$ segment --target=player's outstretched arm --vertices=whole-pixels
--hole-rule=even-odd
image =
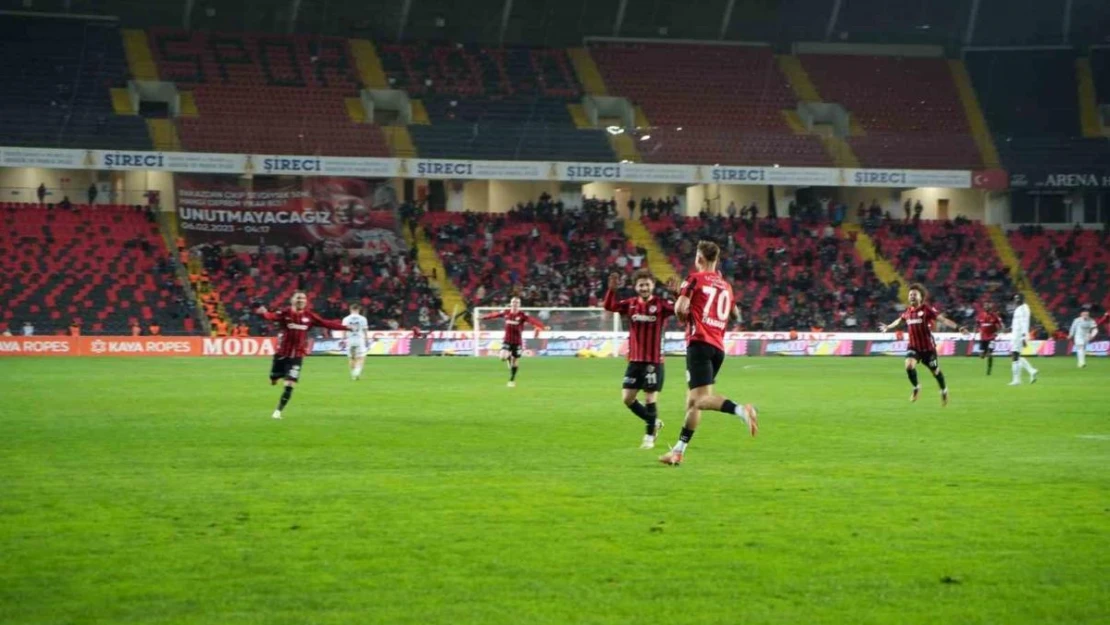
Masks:
[[[943,314],[938,314],[936,319],[945,325],[950,328],[958,328],[958,323],[952,320]]]
[[[325,319],[313,312],[308,313],[312,325],[316,327],[321,327],[332,330],[350,332],[352,328],[345,325],[340,321],[331,320]]]
[[[489,320],[496,319],[500,318],[504,316],[504,311],[497,311],[495,312],[486,314],[481,317],[482,320]]]
[[[905,320],[901,317],[900,317],[890,324],[880,325],[881,332],[886,332],[895,329],[901,325]]]
[[[275,321],[279,320],[280,312],[269,312],[265,306],[260,304],[253,309],[254,314],[268,321]]]

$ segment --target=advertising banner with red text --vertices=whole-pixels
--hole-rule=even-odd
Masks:
[[[183,174],[175,176],[178,224],[188,246],[219,242],[230,245],[256,246],[260,244],[299,246],[325,241],[355,252],[377,253],[400,250],[403,246],[394,233],[394,212],[397,206],[397,194],[390,181],[340,177],[254,178],[249,189],[241,179],[222,176]]]

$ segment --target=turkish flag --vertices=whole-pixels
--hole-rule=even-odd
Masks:
[[[974,172],[972,178],[972,187],[978,189],[983,189],[995,191],[1004,190],[1009,187],[1009,179],[1008,174],[1005,170],[997,169],[991,169],[987,170],[979,170]]]

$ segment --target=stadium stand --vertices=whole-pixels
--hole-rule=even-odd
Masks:
[[[1065,171],[1093,167],[1110,167],[1110,151],[1105,138],[1083,138],[1080,123],[1074,51],[1067,49],[1012,51],[974,51],[966,53],[966,63],[1005,166],[1012,171],[1021,172],[1051,167]]]
[[[1019,256],[1024,271],[1061,327],[1066,329],[1083,305],[1093,305],[1095,314],[1110,309],[1110,288],[1105,277],[1110,274],[1110,243],[1105,232],[1077,229],[1063,231],[1047,230],[1034,226],[1026,226],[1008,233],[1009,241]]]
[[[218,34],[190,31],[154,30],[148,35],[161,79],[176,83],[179,89],[192,91],[198,116],[177,118],[181,142],[187,150],[238,153],[318,154],[341,156],[389,156],[389,148],[379,127],[355,121],[348,112],[345,98],[357,98],[362,87],[345,39],[299,35]]]
[[[614,161],[614,156],[603,130],[576,128],[567,109],[568,104],[577,101],[581,92],[564,49],[510,48],[500,49],[461,45],[450,46],[387,44],[381,46],[381,59],[392,86],[422,98],[431,124],[410,126],[410,131],[422,157],[501,160],[561,160]]]
[[[776,63],[771,49],[767,47],[625,43],[591,43],[589,50],[603,76],[610,94],[627,97],[642,109],[651,125],[648,139],[641,139],[639,148],[646,162],[669,162],[701,164],[736,163],[763,165],[832,166],[818,137],[793,134],[783,115],[783,110],[794,110],[799,102]]]
[[[1015,291],[1008,271],[995,252],[985,228],[981,223],[958,219],[954,221],[920,220],[876,220],[867,225],[879,254],[890,261],[908,281],[928,285],[931,300],[954,320],[965,323],[971,320],[977,307],[985,301],[991,301],[1001,307]]]
[[[697,242],[703,239],[715,241],[722,246],[721,273],[732,281],[745,321],[745,328],[761,330],[856,330],[875,327],[892,314],[897,298],[897,285],[886,286],[879,282],[868,264],[864,263],[841,230],[811,213],[793,218],[748,218],[703,215],[696,218],[651,213],[643,222],[654,234],[680,274],[688,273],[693,266]]]
[[[0,230],[0,269],[7,278],[0,282],[0,298],[5,304],[0,321],[15,332],[15,325],[30,321],[39,334],[64,334],[76,319],[83,334],[129,334],[136,321],[146,333],[156,325],[162,334],[190,334],[197,330],[193,303],[188,301],[174,274],[174,259],[170,256],[152,218],[139,207],[116,205],[72,205],[69,209],[17,203],[0,203],[3,226]]]
[[[1110,48],[1092,48],[1090,51],[1090,60],[1093,78],[1095,83],[1098,102],[1104,104],[1110,104]]]
[[[979,169],[983,166],[946,59],[851,55],[823,55],[807,54],[800,57],[823,100],[842,104],[866,133],[861,136],[850,136],[849,143],[863,166],[935,169]]]
[[[124,150],[152,149],[147,129],[142,117],[116,115],[112,105],[110,88],[125,86],[128,76],[119,30],[113,22],[60,19],[42,19],[5,15],[0,22],[0,49],[4,62],[0,67],[0,81],[7,86],[0,100],[0,132],[4,145],[40,147],[92,148]]]
[[[348,255],[338,248],[322,245],[311,248],[282,248],[270,246],[254,252],[239,252],[217,245],[206,245],[194,250],[202,259],[205,277],[216,291],[232,326],[244,324],[255,334],[267,334],[266,324],[251,313],[252,303],[259,302],[273,308],[285,306],[296,289],[306,291],[311,307],[325,317],[336,319],[346,316],[348,302],[360,301],[371,328],[443,328],[445,320],[438,313],[441,307],[438,295],[419,271],[408,252],[371,255]]]
[[[525,306],[597,306],[604,293],[606,276],[613,270],[627,275],[644,263],[645,253],[631,245],[624,234],[612,203],[585,200],[583,210],[569,209],[545,196],[501,214],[427,212],[422,219],[423,225],[434,243],[447,271],[471,306],[505,305],[511,295],[520,295]]]

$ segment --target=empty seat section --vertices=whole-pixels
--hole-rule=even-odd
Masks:
[[[421,156],[436,158],[464,158],[502,160],[570,160],[613,161],[614,156],[603,130],[577,130],[568,112],[567,105],[580,100],[581,92],[565,50],[521,47],[499,49],[470,45],[383,44],[378,48],[391,85],[421,99],[428,113],[431,124],[411,126],[410,131]]]
[[[799,57],[823,100],[842,104],[865,132],[864,136],[850,137],[848,141],[863,166],[933,169],[979,169],[983,165],[946,59],[848,55],[807,55]]]
[[[589,49],[602,74],[610,94],[626,97],[635,105],[640,105],[653,128],[640,134],[649,134],[651,138],[641,143],[640,150],[646,161],[707,164],[798,165],[833,165],[817,137],[793,135],[784,118],[783,111],[796,109],[797,99],[768,47],[627,43],[594,43]]]
[[[75,319],[85,334],[129,334],[134,322],[146,329],[157,324],[163,334],[186,334],[196,327],[195,309],[176,280],[174,261],[170,256],[154,222],[141,208],[114,205],[74,206],[72,210],[48,209],[35,205],[0,203],[0,269],[7,279],[0,281],[0,297],[5,303],[0,322],[13,330],[30,320],[39,334],[64,334]]]
[[[389,156],[389,150],[379,127],[354,121],[348,114],[345,98],[358,98],[361,86],[345,39],[299,35],[253,35],[154,30],[149,36],[161,77],[193,92],[199,115],[177,119],[183,147],[196,151],[334,155],[339,156]]]
[[[0,22],[0,53],[5,61],[0,66],[0,81],[8,86],[0,100],[0,134],[4,145],[119,150],[139,150],[152,148],[146,126],[141,117],[116,115],[111,103],[110,88],[126,86],[129,77],[118,25],[109,22],[21,17],[7,14]]]

